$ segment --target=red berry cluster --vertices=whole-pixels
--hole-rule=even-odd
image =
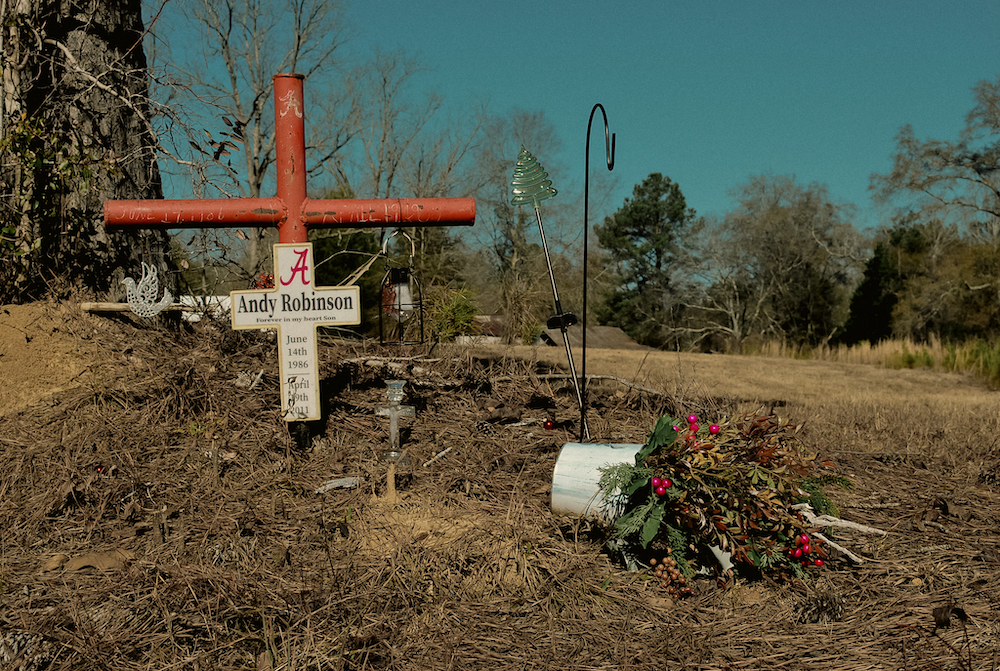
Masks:
[[[274,280],[274,275],[271,273],[262,272],[259,279],[254,280],[251,284],[251,289],[267,289],[274,288],[275,285]]]
[[[824,566],[824,560],[818,556],[811,557],[808,555],[819,555],[820,551],[816,542],[812,542],[809,536],[803,533],[794,538],[796,547],[788,549],[788,557],[793,561],[801,561],[803,568],[812,565],[819,567]]]
[[[650,566],[654,568],[655,576],[660,579],[662,584],[667,587],[667,592],[677,599],[683,596],[690,596],[695,593],[694,588],[677,568],[677,562],[670,555],[672,551],[669,547],[666,552],[668,556],[664,557],[659,561],[655,558],[650,559]]]
[[[652,477],[650,481],[650,484],[654,492],[659,496],[665,495],[667,490],[672,486],[673,482],[667,478]]]
[[[690,414],[686,417],[688,424],[688,432],[682,436],[682,439],[694,447],[700,447],[700,443],[696,439],[698,432],[701,428],[698,423],[698,417],[694,414]],[[713,424],[709,427],[709,433],[713,436],[717,435],[721,429],[719,425]],[[680,426],[675,425],[672,427],[675,432],[681,432],[682,430]]]

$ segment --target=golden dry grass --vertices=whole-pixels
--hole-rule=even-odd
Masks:
[[[925,369],[887,369],[871,364],[830,361],[801,360],[781,356],[733,355],[597,349],[587,352],[587,375],[613,375],[639,385],[701,396],[733,397],[749,403],[792,402],[807,407],[827,407],[838,404],[868,401],[875,398],[911,403],[937,403],[951,397],[963,403],[995,403],[998,394],[970,375],[942,373]],[[490,351],[553,365],[565,366],[565,352],[551,347],[494,347]],[[577,349],[574,354],[578,370],[581,365],[581,352]]]
[[[1000,442],[1000,394],[972,375],[921,369],[890,369],[868,364],[794,359],[785,357],[674,353],[656,351],[590,350],[587,359],[587,375],[615,376],[635,385],[666,391],[682,405],[687,401],[703,403],[705,399],[718,399],[746,412],[762,408],[807,424],[810,438],[820,449],[832,452],[889,453],[942,459],[969,468],[972,476],[997,453]],[[491,352],[566,368],[564,351],[550,347],[492,347]],[[577,368],[581,369],[581,351],[574,352]]]

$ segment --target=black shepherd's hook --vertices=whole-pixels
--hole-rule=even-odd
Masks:
[[[589,440],[586,418],[586,363],[587,341],[587,294],[588,260],[589,204],[589,158],[592,121],[596,112],[600,108],[604,121],[606,156],[606,163],[609,171],[613,171],[615,156],[615,134],[610,133],[605,108],[599,103],[593,107],[589,118],[586,138],[585,167],[584,219],[583,254],[583,294],[582,317],[583,324],[581,374],[581,432],[580,441]]]

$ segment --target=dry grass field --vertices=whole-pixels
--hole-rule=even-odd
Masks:
[[[707,419],[751,411],[771,412],[804,424],[803,442],[834,461],[855,487],[828,491],[845,519],[884,530],[885,536],[841,530],[835,536],[863,561],[833,560],[802,584],[739,580],[722,590],[711,575],[696,581],[697,596],[675,603],[646,572],[629,572],[605,551],[606,531],[593,522],[556,516],[547,505],[553,467],[562,444],[575,439],[577,410],[565,381],[562,349],[422,347],[402,350],[329,342],[320,349],[328,414],[303,449],[280,421],[275,344],[267,336],[203,324],[193,328],[156,328],[125,317],[86,316],[73,306],[42,304],[0,309],[0,669],[560,669],[813,669],[1000,669],[1000,398],[971,376],[791,359],[591,350],[590,425],[596,439],[641,443],[660,414],[694,411]],[[376,415],[388,378],[405,379],[415,418],[400,420],[408,464],[389,478],[387,420]],[[361,487],[316,492],[335,478],[361,478]],[[261,383],[252,390],[237,382],[261,371]],[[556,420],[556,430],[541,428],[545,417]]]
[[[941,373],[927,369],[889,369],[868,365],[775,357],[605,350],[590,350],[587,357],[587,374],[616,377],[636,386],[665,391],[682,406],[689,399],[698,404],[715,398],[725,407],[748,411],[764,408],[807,425],[812,445],[828,453],[890,454],[902,457],[932,458],[969,469],[975,478],[981,469],[996,464],[1000,455],[1000,394],[971,375]],[[552,366],[565,366],[565,351],[555,348],[493,347],[494,353]],[[574,351],[577,368],[581,368],[581,351]],[[595,385],[615,384],[597,379]]]

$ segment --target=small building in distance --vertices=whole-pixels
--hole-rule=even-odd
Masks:
[[[588,326],[587,331],[587,348],[633,350],[646,350],[651,349],[632,340],[620,327],[606,326]],[[542,332],[540,339],[543,344],[562,347],[564,346],[562,335],[560,329],[547,329]],[[571,347],[583,347],[583,330],[581,325],[577,324],[568,328],[567,333],[569,341]]]

